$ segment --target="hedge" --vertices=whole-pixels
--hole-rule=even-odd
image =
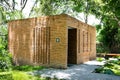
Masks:
[[[13,80],[12,73],[10,72],[0,72],[0,80]]]

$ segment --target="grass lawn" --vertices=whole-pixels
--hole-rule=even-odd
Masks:
[[[28,71],[40,70],[44,68],[40,66],[32,66],[26,65],[24,66],[17,66],[13,67],[13,70],[4,72],[0,72],[0,80],[46,80],[46,79],[39,77],[41,76],[36,76],[27,74]]]
[[[112,59],[106,60],[106,63],[102,66],[98,68],[96,68],[94,72],[99,73],[109,74],[114,75],[120,76],[120,59],[118,58],[114,58]],[[101,61],[103,60],[99,58],[99,59],[96,60]],[[105,59],[104,58],[104,60],[105,60]]]
[[[28,75],[27,72],[21,71],[12,71],[13,79],[16,80],[47,80],[43,78],[41,78],[38,76]]]

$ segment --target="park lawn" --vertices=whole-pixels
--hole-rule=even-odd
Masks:
[[[117,59],[111,60],[106,60],[106,62],[102,67],[101,65],[98,69],[97,67],[94,72],[97,73],[109,74],[114,75],[120,76],[120,59],[118,57]],[[97,59],[99,62],[99,60],[102,61],[102,59]]]

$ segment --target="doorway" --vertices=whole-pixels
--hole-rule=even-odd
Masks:
[[[77,62],[77,30],[78,29],[74,28],[69,27],[68,30],[68,59],[67,57],[68,61],[68,64],[76,64]]]

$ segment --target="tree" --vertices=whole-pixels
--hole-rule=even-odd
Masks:
[[[94,8],[98,8],[96,6],[96,4],[94,0],[71,0],[74,1],[74,7],[73,5],[72,10],[78,13],[79,13],[83,12],[84,14],[84,22],[87,23],[88,23],[88,19],[89,15],[93,14],[93,11],[97,9]]]
[[[100,0],[102,1],[98,3],[99,9],[95,10],[95,15],[101,19],[101,21],[100,25],[97,26],[97,30],[100,32],[98,36],[98,39],[100,43],[104,44],[104,47],[108,47],[104,49],[108,49],[108,52],[113,53],[118,53],[120,52],[119,47],[120,49],[120,36],[119,32],[120,34],[120,28],[119,30],[120,26],[120,23],[119,25],[120,21],[120,17],[119,15],[120,11],[119,13],[120,10],[118,9],[120,6],[119,7],[120,1],[118,0]],[[96,14],[97,13],[99,14]]]
[[[28,0],[21,0],[20,3],[19,3],[14,0],[0,0],[0,15],[1,13],[0,18],[1,21],[0,22],[1,24],[5,23],[10,20],[19,19],[24,18],[23,14],[23,10],[25,7]],[[20,4],[20,5],[19,6],[19,4]],[[18,8],[19,8],[19,9],[18,10]]]
[[[22,12],[25,7],[25,6],[27,2],[27,0],[21,0],[20,7],[20,9],[17,8],[17,2],[14,1],[16,0],[0,0],[0,71],[6,71],[10,70],[12,65],[11,60],[11,55],[9,54],[7,44],[8,46],[7,34],[8,34],[7,30],[8,32],[7,27],[7,25],[6,25],[9,20],[19,19],[23,18],[23,16]]]
[[[31,15],[34,16],[37,15],[35,16],[44,15],[53,15],[65,13],[68,13],[72,10],[73,2],[72,0],[46,0],[48,1],[44,0],[36,0],[36,4],[34,4],[34,5],[31,11],[33,11],[29,14]]]

